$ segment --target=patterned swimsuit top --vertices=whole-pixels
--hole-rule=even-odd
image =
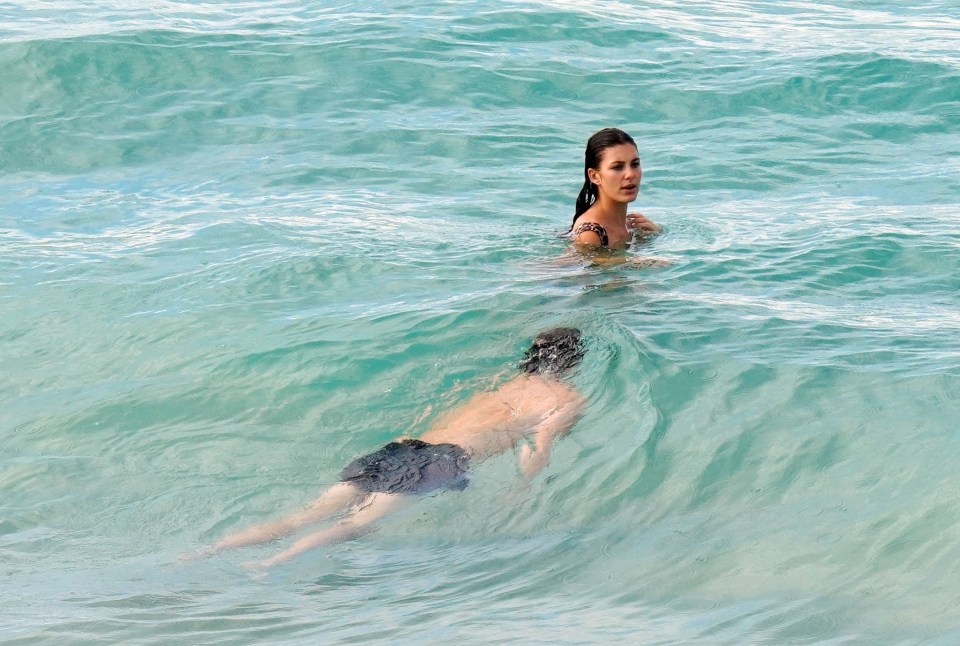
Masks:
[[[595,233],[600,237],[601,245],[604,248],[608,247],[609,241],[607,233],[601,225],[591,222],[585,222],[576,227],[573,232],[573,236],[576,237],[582,232],[587,231]]]

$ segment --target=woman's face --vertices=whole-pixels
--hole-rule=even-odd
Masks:
[[[600,193],[617,202],[632,202],[637,198],[642,174],[638,152],[635,146],[628,144],[621,144],[604,149],[600,157],[599,168],[589,169],[588,175],[592,183],[596,185]]]

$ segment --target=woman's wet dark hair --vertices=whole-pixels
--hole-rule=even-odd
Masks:
[[[556,375],[561,375],[580,363],[584,355],[584,350],[581,339],[581,331],[575,328],[563,327],[557,327],[538,334],[519,365],[521,371],[532,374],[539,374],[550,373]]]
[[[578,218],[592,206],[598,198],[598,189],[589,179],[588,170],[599,168],[600,158],[604,150],[611,147],[624,144],[629,144],[636,147],[636,143],[630,135],[618,128],[605,128],[592,135],[587,142],[584,161],[584,182],[576,201],[575,213],[571,227],[572,231]]]

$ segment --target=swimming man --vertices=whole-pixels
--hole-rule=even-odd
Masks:
[[[523,440],[530,439],[533,445],[523,444],[519,454],[520,469],[530,479],[547,465],[553,440],[567,433],[579,418],[585,403],[581,394],[561,379],[580,362],[584,353],[580,331],[574,328],[555,328],[537,335],[518,367],[522,372],[494,391],[475,395],[463,405],[446,413],[419,439],[401,439],[350,463],[341,473],[341,479],[303,510],[281,519],[257,525],[226,537],[214,544],[208,553],[268,542],[284,537],[342,511],[351,509],[344,519],[334,525],[301,538],[284,551],[259,565],[270,566],[287,561],[311,549],[357,538],[372,530],[375,522],[428,492],[440,489],[462,489],[467,485],[469,469],[482,460],[512,449]]]

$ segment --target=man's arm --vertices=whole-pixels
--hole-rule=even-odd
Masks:
[[[553,441],[569,432],[582,415],[586,402],[585,398],[575,391],[571,391],[571,397],[569,401],[552,412],[534,429],[534,449],[525,444],[521,449],[519,458],[521,470],[528,479],[532,478],[542,470],[549,462],[551,448]]]

